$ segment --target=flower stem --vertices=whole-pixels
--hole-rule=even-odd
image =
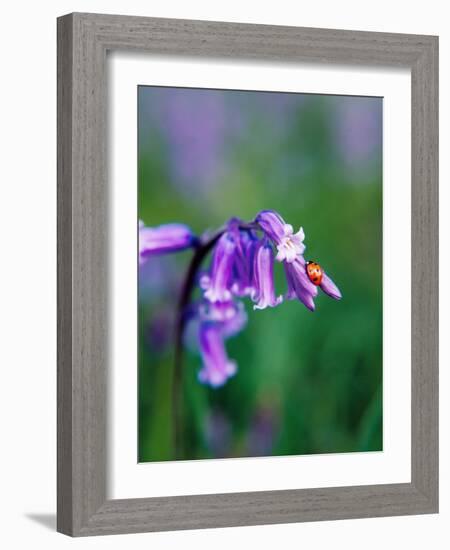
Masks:
[[[189,305],[195,284],[198,271],[204,258],[212,248],[223,233],[223,228],[205,241],[200,240],[192,258],[186,274],[179,298],[176,313],[175,336],[174,364],[172,392],[174,455],[175,460],[183,458],[183,451],[181,437],[183,420],[182,411],[182,393],[181,391],[183,379],[182,365],[183,355],[183,334],[187,319],[186,313]]]
[[[172,390],[173,445],[174,459],[182,459],[184,455],[181,435],[183,431],[182,398],[183,376],[182,364],[183,360],[183,337],[184,331],[188,317],[188,309],[196,281],[199,269],[204,259],[214,246],[226,230],[226,227],[222,227],[212,234],[205,235],[199,239],[187,271],[181,290],[176,310],[174,362]],[[257,225],[253,223],[246,223],[236,219],[239,229],[245,230],[258,229]]]

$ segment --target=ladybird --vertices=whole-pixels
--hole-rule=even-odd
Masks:
[[[321,284],[323,277],[323,271],[321,267],[318,263],[312,261],[308,261],[306,266],[306,270],[308,277],[313,284],[317,286]]]

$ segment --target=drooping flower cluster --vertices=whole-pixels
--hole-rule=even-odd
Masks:
[[[187,225],[174,223],[162,225],[157,227],[146,227],[142,221],[139,221],[139,264],[142,265],[149,256],[183,250],[195,245],[198,240]]]
[[[203,363],[198,375],[199,381],[214,387],[221,386],[238,371],[236,363],[228,358],[225,346],[226,339],[240,332],[246,326],[247,318],[242,298],[249,297],[255,310],[275,307],[285,300],[297,299],[313,312],[315,308],[314,300],[317,296],[319,287],[332,298],[339,300],[341,296],[340,291],[327,274],[316,264],[319,275],[312,279],[308,273],[307,264],[303,256],[305,249],[304,241],[305,235],[302,228],[295,234],[292,225],[286,223],[276,211],[266,210],[260,212],[252,222],[248,223],[232,218],[215,238],[210,267],[206,272],[199,273],[197,280],[202,296],[191,308],[198,323],[198,344]],[[210,244],[209,240],[195,237],[188,227],[180,224],[169,224],[155,228],[140,227],[139,259],[142,263],[150,255],[181,250],[191,247],[201,248]],[[274,270],[275,260],[283,264],[287,283],[286,295],[276,295],[274,281]]]

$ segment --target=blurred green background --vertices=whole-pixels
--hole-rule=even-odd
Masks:
[[[341,290],[344,299],[336,302],[319,291],[314,314],[297,301],[285,302],[278,307],[254,312],[250,300],[245,300],[249,318],[247,328],[227,342],[228,355],[238,363],[239,372],[220,389],[212,389],[196,381],[201,359],[191,344],[185,350],[182,409],[184,459],[367,451],[382,450],[382,98],[149,87],[138,87],[139,161],[139,217],[149,226],[172,222],[187,223],[197,234],[220,226],[233,215],[250,221],[260,209],[276,209],[296,230],[302,225],[306,235],[305,258],[319,262]],[[173,328],[176,301],[191,252],[150,258],[139,274],[139,462],[174,459],[172,414]],[[286,290],[282,267],[276,264],[277,295]]]

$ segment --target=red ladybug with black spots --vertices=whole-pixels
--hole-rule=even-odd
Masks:
[[[308,261],[306,265],[306,271],[309,279],[314,285],[318,286],[322,283],[323,275],[323,271],[320,265],[317,263],[313,261]]]

